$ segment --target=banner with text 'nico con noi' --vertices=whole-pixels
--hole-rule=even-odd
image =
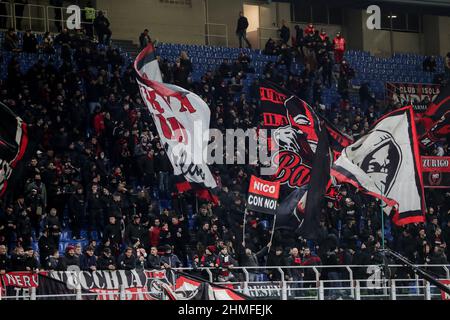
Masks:
[[[275,215],[276,214],[277,204],[279,196],[280,186],[280,181],[268,181],[252,176],[250,182],[249,189],[249,193],[247,203],[247,209],[252,211]]]

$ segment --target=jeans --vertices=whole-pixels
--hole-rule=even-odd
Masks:
[[[340,278],[340,274],[337,272],[329,272],[328,274],[328,278],[329,280],[333,280],[333,282],[330,282],[330,287],[335,288],[339,288],[343,285],[340,284],[342,283],[335,280],[341,280]],[[329,291],[329,295],[333,295],[340,296],[341,294],[341,293],[340,289],[330,289]]]
[[[243,38],[246,43],[249,49],[250,47],[250,50],[252,46],[251,45],[246,36],[246,31],[238,31],[237,33],[239,40],[239,47],[242,48],[242,39],[243,41]]]
[[[159,175],[159,187],[160,191],[162,194],[166,194],[169,190],[169,173],[167,172],[160,172]]]

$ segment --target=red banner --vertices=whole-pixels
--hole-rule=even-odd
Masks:
[[[422,163],[422,167],[424,186],[426,188],[450,188],[450,157],[441,157],[425,156],[421,156]]]
[[[270,214],[275,214],[277,207],[277,201],[279,196],[280,186],[280,182],[276,181],[268,181],[252,176],[250,181],[249,190],[249,194],[247,202],[247,208],[250,210]]]
[[[24,272],[11,272],[5,274],[1,276],[1,279],[4,287],[9,286],[24,288],[38,287],[38,274],[36,273]]]

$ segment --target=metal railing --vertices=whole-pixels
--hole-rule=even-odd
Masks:
[[[257,299],[304,300],[348,299],[357,300],[440,300],[442,295],[439,289],[425,280],[415,275],[411,278],[384,277],[381,273],[381,266],[375,265],[352,265],[334,266],[319,266],[239,267],[235,267],[229,270],[237,277],[232,281],[217,281],[217,274],[222,270],[218,268],[176,268],[166,271],[165,282],[175,290],[176,271],[182,271],[188,274],[192,272],[203,272],[205,279],[217,284],[231,286],[236,291]],[[144,299],[150,295],[154,297],[159,295],[161,299],[167,298],[163,291],[156,291],[153,287],[149,288],[145,286],[135,292],[120,285],[116,291],[90,292],[82,292],[82,288],[78,287],[68,294],[36,295],[36,288],[32,288],[14,296],[1,296],[0,299],[24,299],[29,300],[66,298],[81,299],[95,296],[99,299],[130,300]],[[445,279],[442,274],[441,279],[450,282],[449,265],[420,265],[420,267],[436,269],[441,268],[445,273]],[[291,278],[292,271],[304,272],[308,270],[314,271],[306,278]],[[401,265],[389,265],[389,270],[394,270],[398,273],[409,269]],[[271,273],[279,273],[275,281],[260,278],[259,275],[266,275]],[[361,278],[356,272],[362,269],[366,271],[368,276]]]
[[[46,6],[46,18],[47,16],[46,23],[47,31],[52,32],[59,32],[57,25],[58,26],[63,26],[67,20],[69,16],[67,13],[67,7]],[[89,27],[93,28],[93,21],[85,21],[84,22],[82,18],[81,23],[81,27]],[[95,10],[96,16],[99,11],[103,12],[105,17],[107,17],[107,11],[104,10]],[[85,8],[81,8],[81,12],[85,11]],[[54,18],[49,18],[52,16]],[[53,23],[53,28],[52,26]]]
[[[215,45],[224,46],[228,47],[228,27],[226,24],[210,23],[205,23],[205,27],[206,33],[205,35],[206,45]],[[212,28],[215,31],[211,31]]]
[[[31,30],[34,32],[42,33],[46,32],[45,22],[46,18],[45,6],[41,5],[31,4],[23,4],[13,3],[13,25],[15,30]],[[27,21],[25,29],[22,22]]]
[[[267,41],[271,38],[272,39],[276,42],[277,41],[282,39],[279,36],[279,31],[278,33],[279,28],[267,27],[260,27],[257,29],[257,33],[258,43],[260,49],[264,49]]]
[[[1,10],[0,12],[2,12],[5,14],[0,14],[0,29],[6,29],[14,27],[14,23],[13,18],[14,16],[12,3],[8,2],[0,2],[0,6]]]
[[[0,14],[0,30],[5,30],[11,27],[17,30],[22,31],[28,29],[35,33],[43,33],[47,32],[56,33],[60,32],[57,27],[64,26],[69,16],[67,13],[67,7],[48,6],[33,4],[25,4],[5,2],[0,2],[0,7],[5,14]],[[88,26],[93,28],[93,21],[86,21],[81,18],[81,26],[86,28]],[[96,10],[96,14],[100,11],[102,11],[107,18],[108,13],[105,10]],[[82,12],[86,10],[85,8],[80,8]]]

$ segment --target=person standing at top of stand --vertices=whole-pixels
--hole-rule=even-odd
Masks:
[[[86,34],[91,40],[94,36],[94,28],[93,24],[96,16],[96,11],[91,2],[89,1],[87,5],[83,10],[84,14],[84,18]]]
[[[285,20],[282,20],[282,25],[280,29],[278,30],[283,44],[287,44],[289,40],[290,36],[290,30],[288,26],[287,25]]]
[[[98,40],[100,44],[109,45],[112,33],[110,29],[110,24],[109,20],[105,17],[102,11],[99,11],[97,16],[94,21],[94,27],[98,37]]]
[[[249,48],[251,49],[251,45],[246,36],[246,32],[249,25],[248,19],[243,15],[243,12],[240,12],[239,15],[240,16],[238,20],[237,25],[236,33],[239,39],[239,47],[242,48],[242,40],[244,40]]]

